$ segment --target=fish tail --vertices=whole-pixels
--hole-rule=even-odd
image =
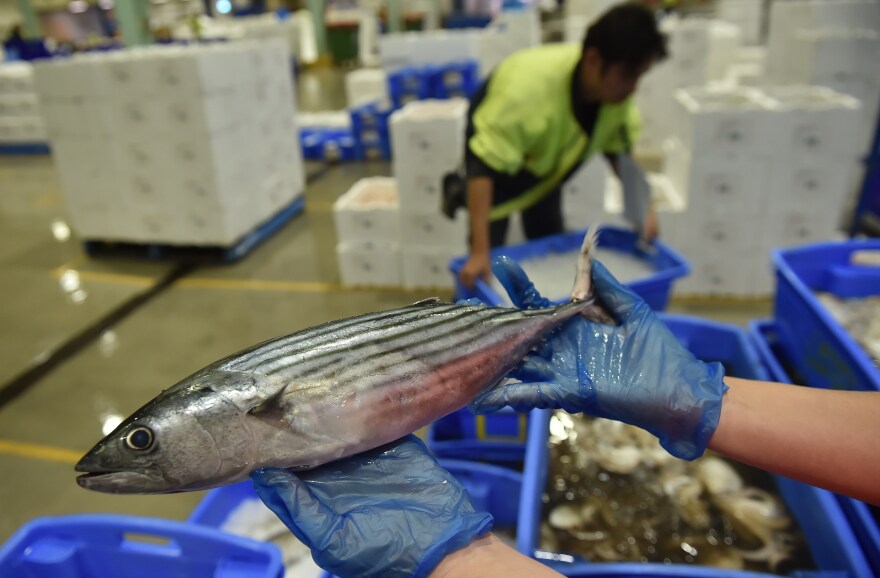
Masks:
[[[576,277],[571,297],[572,301],[587,301],[591,299],[592,295],[591,272],[592,262],[597,244],[599,228],[599,224],[593,224],[588,230],[585,236],[578,259]]]

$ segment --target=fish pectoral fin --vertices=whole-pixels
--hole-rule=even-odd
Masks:
[[[289,409],[290,402],[285,394],[287,389],[287,385],[281,387],[270,396],[248,410],[248,414],[266,421],[277,423],[286,423],[288,420]]]

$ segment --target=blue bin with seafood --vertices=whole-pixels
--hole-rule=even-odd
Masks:
[[[251,482],[247,481],[210,490],[190,516],[187,523],[218,529],[262,541],[274,543],[280,550],[290,575],[314,575],[307,572],[314,567],[308,551],[258,498]],[[475,507],[479,510],[489,512],[496,519],[493,532],[513,547],[516,542],[516,528],[522,483],[522,473],[510,469],[494,465],[455,460],[439,460],[440,465],[457,478],[466,489]]]
[[[600,227],[596,257],[617,277],[647,302],[651,308],[658,311],[666,308],[674,281],[687,275],[691,271],[688,262],[668,245],[658,241],[647,251],[642,249],[637,235],[632,231],[618,227]],[[519,263],[544,295],[558,303],[567,302],[574,280],[577,258],[586,230],[546,237],[517,245],[500,247],[492,250],[492,257],[506,255]],[[496,282],[488,283],[478,280],[473,290],[459,283],[459,274],[467,259],[467,255],[452,260],[449,265],[456,284],[456,299],[476,298],[493,305],[505,305],[510,303],[505,292]]]
[[[874,576],[880,576],[880,508],[851,498],[837,495],[836,497],[851,527],[851,532],[857,540],[865,559],[870,566]],[[750,323],[750,334],[773,380],[782,383],[794,383],[786,368],[791,366],[785,349],[779,339],[776,323],[772,320],[760,320]],[[824,500],[828,499],[829,492],[813,488]],[[846,529],[838,530],[849,539],[852,539]]]
[[[210,528],[159,519],[117,515],[92,514],[38,518],[25,525],[0,548],[0,576],[12,578],[104,578],[108,576],[130,578],[180,577],[195,578],[283,578],[284,570],[279,552],[274,546],[238,537]]]
[[[806,385],[827,388],[880,391],[880,260],[880,239],[818,244],[774,251],[772,255],[777,281],[774,311],[778,334],[791,355],[791,362],[799,379]]]
[[[668,455],[652,435],[623,423],[539,409],[530,414],[522,498],[519,515],[518,550],[546,563],[567,576],[686,576],[712,578],[772,575],[870,577],[870,571],[840,506],[833,494],[710,454],[688,463]],[[662,316],[672,331],[701,359],[722,362],[728,375],[753,379],[767,379],[767,371],[746,332],[738,327],[682,316]]]

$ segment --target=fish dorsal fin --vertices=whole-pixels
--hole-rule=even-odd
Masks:
[[[416,302],[411,305],[413,307],[424,307],[437,305],[441,304],[441,299],[438,297],[430,297],[432,298],[427,298]]]

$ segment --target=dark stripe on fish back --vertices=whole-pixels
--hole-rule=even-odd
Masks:
[[[297,364],[295,375],[307,375],[311,378],[319,379],[335,373],[340,365],[351,366],[350,355],[363,348],[381,344],[384,349],[356,360],[359,367],[387,356],[391,356],[409,349],[416,349],[425,344],[437,342],[453,334],[463,336],[457,345],[469,341],[470,337],[465,338],[466,332],[491,320],[497,320],[502,323],[506,321],[498,318],[509,316],[511,321],[525,319],[519,310],[503,309],[479,309],[469,311],[452,319],[444,319],[434,323],[404,326],[402,331],[385,340],[365,340],[356,345],[344,349],[345,359],[339,359],[340,350],[326,352],[318,357],[309,359],[310,362],[329,358],[329,361],[320,365],[306,364]],[[411,341],[410,337],[424,334],[422,339]],[[278,373],[294,364],[292,363],[272,373]],[[442,328],[441,332],[430,332],[434,328]]]
[[[398,317],[403,319],[434,314],[440,311],[447,311],[462,306],[451,305],[431,307],[409,307],[376,313],[367,314],[351,318],[329,322],[294,333],[290,335],[266,341],[252,348],[244,354],[240,354],[228,360],[224,368],[243,371],[255,370],[261,365],[288,354],[289,349],[303,342],[318,338],[324,338],[310,345],[322,345],[335,339],[347,329],[363,324],[387,320]],[[276,357],[267,357],[271,355]]]

